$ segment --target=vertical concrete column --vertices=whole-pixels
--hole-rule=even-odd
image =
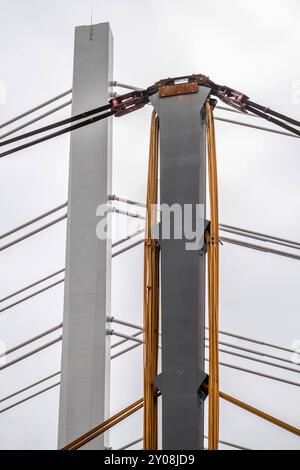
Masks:
[[[173,228],[177,218],[170,216],[170,239],[162,239],[164,229],[160,226],[161,266],[161,311],[162,333],[162,373],[155,381],[162,393],[162,449],[203,449],[204,404],[199,389],[205,377],[204,371],[205,331],[205,257],[201,250],[203,246],[203,237],[194,249],[187,249],[188,240],[181,229],[182,238],[178,239]],[[193,229],[203,236],[205,211],[202,212],[202,218],[196,219],[196,205],[206,205],[206,136],[203,107],[210,90],[200,86],[198,93],[160,98],[157,93],[151,100],[159,116],[160,136],[160,204],[170,206],[179,205],[184,217],[187,204],[193,211]],[[182,226],[177,228],[184,229],[184,220],[182,217]]]
[[[61,377],[58,444],[59,448],[86,432],[107,418],[109,413],[110,351],[109,336],[105,335],[106,325],[106,316],[110,316],[111,290],[111,243],[109,239],[103,240],[96,238],[96,227],[100,219],[96,215],[98,204],[105,204],[111,191],[112,175],[112,123],[111,118],[93,124],[73,132],[71,136],[69,182],[65,286]],[[103,23],[90,26],[76,27],[74,57],[72,115],[106,104],[108,100],[113,70],[113,39],[109,24]],[[104,438],[100,437],[85,447],[92,449],[104,449]]]

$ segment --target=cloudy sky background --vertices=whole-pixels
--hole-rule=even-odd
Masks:
[[[272,107],[291,116],[299,117],[300,92],[299,43],[300,3],[296,0],[229,0],[225,1],[131,0],[94,0],[93,19],[95,23],[109,21],[114,35],[114,80],[145,87],[161,78],[193,73],[205,73],[213,80],[243,91],[255,101]],[[299,203],[300,193],[299,179],[300,169],[299,140],[218,122],[216,126],[217,138],[221,222],[300,241]],[[91,5],[90,0],[0,0],[0,123],[70,88],[72,79],[74,26],[90,23]],[[222,329],[289,347],[300,338],[299,261],[223,244],[221,248],[220,324]],[[69,136],[64,136],[0,160],[0,234],[67,200],[68,178]],[[65,221],[0,253],[0,298],[63,267],[65,252]],[[145,201],[150,111],[149,107],[114,122],[113,183],[115,195]],[[0,449],[56,449],[59,389],[55,389],[0,415]],[[221,389],[300,428],[298,388],[221,367]],[[0,338],[8,348],[59,323],[63,313],[63,286],[61,285],[0,315]],[[298,438],[222,401],[220,433],[222,439],[255,449],[300,449]],[[113,260],[113,280],[112,315],[142,324],[143,251],[141,246]],[[142,349],[138,348],[112,362],[111,414],[142,396]],[[60,369],[60,346],[56,345],[20,363],[0,372],[0,398]],[[139,413],[111,431],[111,447],[117,448],[142,435],[142,419]],[[221,360],[300,382],[299,374],[238,359],[224,354]],[[69,116],[68,108],[43,122]],[[241,117],[217,110],[216,115],[236,119]],[[262,124],[257,118],[246,117],[246,122]]]

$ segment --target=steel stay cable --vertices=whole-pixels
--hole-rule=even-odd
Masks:
[[[253,370],[238,366],[233,364],[227,363],[225,363],[220,361],[219,364],[221,366],[233,369],[254,375],[272,380],[290,385],[298,387],[300,387],[300,383],[296,382],[276,376],[271,375],[264,373],[256,371],[258,370]],[[208,362],[208,358],[204,360]]]
[[[33,337],[9,349],[4,352],[5,353],[0,354],[0,358],[4,356],[6,356],[32,343],[56,331],[61,328],[62,328],[63,324],[61,323],[57,325]]]
[[[15,303],[10,304],[7,306],[0,309],[0,313],[2,313],[7,310],[17,305],[42,293],[64,282],[64,279],[61,279],[57,281],[33,293],[19,300],[14,302]]]
[[[111,356],[111,360],[137,347],[143,343],[143,341],[136,341],[135,338],[144,332],[140,331],[131,336],[125,335],[126,339],[117,343],[113,344],[111,347],[112,349],[126,342],[131,341],[135,341],[138,343]],[[12,348],[5,353],[6,355],[19,349],[53,332],[62,327],[62,323],[54,327]],[[281,381],[295,385],[300,386],[299,384],[282,379],[272,376],[261,374],[257,372],[257,375],[261,375],[268,378]],[[34,350],[27,354],[23,357],[15,359],[17,363],[20,360],[24,359],[40,351],[40,347],[39,349]],[[280,368],[285,369],[285,367],[276,364],[263,361],[263,363]],[[50,342],[45,344],[45,348],[50,346],[56,342],[61,341],[61,336],[56,340],[54,340],[54,343]],[[220,352],[227,352],[235,356],[240,356],[239,354],[220,349]],[[252,360],[256,362],[262,362],[254,358],[250,358],[247,356],[241,356],[241,357]],[[295,369],[287,369],[298,373],[300,372]],[[255,371],[247,370],[245,369],[246,372],[255,373]],[[14,362],[8,364],[8,366],[12,365],[16,362],[12,361]],[[226,364],[221,364],[222,365],[228,366]],[[209,346],[205,346],[206,348]],[[44,347],[41,348],[44,349]]]
[[[222,341],[218,341],[220,345],[227,346],[231,348],[236,349],[265,357],[266,357],[291,364],[293,362],[290,360],[279,356],[275,356],[261,351],[243,347],[239,345]],[[219,333],[228,336],[243,340],[247,342],[253,342],[260,345],[266,346],[277,349],[292,353],[295,352],[291,349],[269,343],[267,343],[257,340],[251,338],[245,337],[221,330],[219,330]],[[113,322],[136,329],[140,330],[139,332],[134,334],[133,336],[137,336],[143,333],[143,327],[140,325],[120,320],[114,316],[112,317],[108,317],[106,321],[114,323]],[[120,342],[113,345],[112,347],[114,347],[129,340],[125,340]],[[205,337],[205,341],[209,341],[209,338]],[[206,326],[205,329],[209,329]]]
[[[114,331],[116,330],[107,329],[106,332],[108,335],[112,335],[129,340],[129,341],[133,341],[137,343],[142,344],[145,342],[134,336],[127,335],[119,332]]]
[[[287,352],[294,353],[294,349],[287,348],[270,343],[243,336],[222,330],[219,330],[219,333],[228,336],[242,340],[248,342],[252,342],[256,344],[273,348]],[[278,360],[286,362],[291,363],[291,361],[282,357],[271,355],[262,351],[255,350],[247,348],[242,347],[236,344],[224,342],[225,341],[219,341],[219,344],[230,347],[239,349],[244,351],[249,352],[267,357]],[[117,323],[122,324],[126,326],[129,326],[136,329],[141,330],[138,334],[137,332],[136,335],[142,334],[143,330],[143,326],[133,323],[129,323],[119,319],[113,316],[114,317],[108,317],[108,321]],[[208,329],[207,325],[204,329]],[[209,337],[204,339],[209,340]],[[124,342],[122,341],[120,344]]]
[[[274,363],[272,362],[266,361],[252,357],[248,356],[235,352],[219,348],[219,352],[225,353],[236,357],[240,357],[244,359],[250,360],[258,363],[265,364],[270,366],[279,368],[283,370],[287,370],[296,373],[300,373],[300,370],[293,368]],[[207,348],[209,346],[205,345],[206,349]]]
[[[65,279],[61,279],[57,281],[15,302],[7,306],[0,309],[0,313],[1,313],[11,308],[48,290],[52,288],[65,281]],[[12,297],[38,284],[55,276],[56,275],[65,271],[64,268],[30,285],[25,287],[14,293],[7,296],[0,300],[0,302],[7,300]],[[144,239],[140,239],[133,243],[118,251],[112,253],[112,258],[113,258],[144,242]],[[129,237],[124,240],[125,241],[129,240],[130,238],[134,237],[139,234],[139,231],[133,234]],[[120,241],[113,243],[112,245],[113,247],[119,245]]]
[[[286,251],[284,251],[273,249],[268,247],[247,242],[232,238],[222,236],[220,239],[223,242],[239,246],[246,247],[246,248],[262,252],[276,255],[300,261],[300,256]]]
[[[294,350],[281,346],[266,342],[259,340],[253,338],[247,337],[223,330],[219,330],[219,333],[223,334],[223,335],[232,337],[241,340],[248,342],[253,342],[251,343],[257,344],[268,347],[280,350],[291,353],[294,353]]]
[[[57,275],[62,273],[66,270],[64,268],[62,269],[57,271],[28,285],[0,299],[0,303],[10,299],[11,298],[22,293],[27,290],[31,289],[31,288],[52,278],[53,277],[57,276]]]
[[[275,111],[268,107],[263,106],[252,101],[248,99],[247,101],[247,105],[256,108],[261,111],[266,115],[270,115],[275,117],[276,118],[283,120],[298,127],[300,127],[300,122],[294,119],[282,114]]]
[[[78,129],[99,121],[107,118],[111,116],[116,113],[114,111],[110,111],[99,116],[93,117],[85,120],[77,124],[73,125],[40,138],[24,144],[18,147],[15,147],[0,154],[0,158],[1,158],[32,146],[46,141],[64,134]],[[1,141],[0,146],[5,143]]]
[[[7,237],[37,222],[42,219],[47,217],[60,210],[67,206],[67,202],[66,202],[62,204],[58,206],[57,206],[50,210],[41,214],[38,216],[8,231],[0,235],[0,239],[6,238]]]
[[[252,374],[265,378],[273,380],[284,383],[290,385],[300,387],[300,383],[294,382],[274,376],[247,369],[229,364],[220,362],[220,365],[234,369],[244,372]],[[140,346],[140,344],[136,344],[128,348],[123,350],[115,355],[111,356],[111,360],[125,353],[130,350]],[[25,401],[35,397],[37,394],[33,394],[25,399],[10,406],[9,409]],[[38,395],[49,390],[47,388],[37,393]],[[36,385],[36,383],[35,383],[25,388],[27,390]],[[42,383],[44,381],[51,377],[47,377],[41,380]],[[22,390],[12,394],[13,396],[21,392]],[[0,411],[0,412],[8,410],[6,408]],[[5,397],[2,402],[10,397]],[[205,358],[205,361],[208,362],[208,358]],[[53,375],[60,374],[60,370],[59,372]],[[54,386],[59,385],[59,383],[54,385]],[[140,335],[143,332],[139,332]]]
[[[169,78],[158,82],[144,90],[131,92],[121,96],[112,98],[108,104],[55,123],[2,142],[0,142],[0,146],[6,145],[14,142],[40,133],[86,117],[101,112],[108,109],[112,109],[112,111],[97,117],[89,119],[81,123],[62,130],[10,150],[0,154],[0,158],[31,146],[37,144],[92,123],[105,118],[113,114],[120,116],[126,114],[142,107],[149,102],[149,97],[158,91],[161,86],[166,86],[177,80]],[[300,136],[300,131],[286,124],[281,120],[297,123],[299,122],[288,117],[270,110],[274,115],[280,116],[282,120],[276,119],[254,107],[256,104],[252,102],[243,94],[228,87],[216,84],[203,75],[199,74],[186,77],[184,77],[196,81],[199,85],[206,86],[211,88],[211,93],[233,108],[238,108],[242,111],[250,110],[255,114],[279,126],[284,128],[297,135]],[[267,112],[268,108],[260,107]]]
[[[28,132],[4,141],[0,142],[0,147],[34,136],[39,134],[62,126],[79,120],[84,119],[95,114],[98,114],[111,109],[112,105],[107,103],[106,105],[99,107],[93,109],[70,117],[42,127]]]
[[[111,349],[115,348],[129,341],[130,341],[130,340],[126,338],[111,345]],[[136,337],[141,335],[142,333],[143,335],[143,331],[138,331],[138,332],[133,334],[132,337],[136,338]],[[123,351],[124,350],[120,351],[123,352]],[[139,345],[138,343],[137,346]]]
[[[259,355],[265,357],[271,358],[276,360],[285,362],[289,364],[293,364],[291,360],[282,357],[276,356],[266,353],[248,348],[243,347],[238,345],[222,341],[219,341],[219,345],[221,345],[247,352],[249,352],[252,354]],[[218,333],[221,333],[220,329]],[[208,342],[208,338],[204,338],[207,340]],[[300,368],[299,371],[300,373]]]
[[[70,100],[66,102],[30,120],[17,127],[12,129],[9,131],[5,133],[0,135],[0,140],[1,140],[37,122],[49,116],[54,113],[59,111],[70,105],[72,102],[72,100]]]
[[[5,127],[35,112],[42,108],[47,106],[52,103],[66,96],[72,92],[72,89],[70,89],[48,100],[21,114],[1,124],[0,125],[0,129]]]
[[[300,245],[298,244],[292,244],[275,240],[273,238],[272,240],[264,237],[247,233],[237,230],[230,229],[228,228],[220,227],[221,232],[226,232],[243,237],[257,240],[268,243],[276,244],[282,246],[283,246],[297,250],[300,250]]]
[[[0,367],[0,371],[1,371],[25,359],[49,347],[61,341],[62,339],[62,335],[57,338],[47,343],[46,343],[39,347],[9,362],[1,366]]]
[[[54,373],[27,386],[21,389],[2,398],[0,398],[0,403],[1,403],[10,399],[36,386],[41,384],[42,383],[55,377],[61,373],[60,371]],[[7,408],[0,410],[0,413],[7,410],[5,409]],[[16,406],[16,404],[13,405]]]
[[[67,218],[67,214],[65,214],[44,225],[14,240],[0,247],[0,251],[2,251],[9,248],[14,245],[20,242],[25,240],[34,235],[64,220]]]
[[[253,107],[248,104],[246,104],[246,109],[250,111],[258,116],[263,118],[263,119],[267,120],[272,123],[281,127],[288,131],[293,133],[298,136],[300,136],[300,130],[298,130],[287,124],[286,124],[278,119],[277,119],[266,114]]]
[[[233,124],[240,126],[249,128],[263,131],[280,135],[282,135],[299,139],[299,136],[289,132],[282,131],[275,129],[267,127],[250,124],[246,122],[238,121],[230,119],[215,116],[215,120],[218,121]]]
[[[241,228],[226,224],[220,224],[221,229],[225,228],[234,230],[238,232],[242,232],[246,234],[256,235],[264,238],[268,238],[270,240],[274,240],[282,242],[289,244],[295,245],[299,247],[300,247],[300,242],[291,240],[284,238],[263,233],[254,231],[252,230]]]
[[[0,410],[0,414],[9,410],[25,402],[42,394],[60,385],[60,382],[57,382],[53,384],[27,397],[19,401],[4,408]]]

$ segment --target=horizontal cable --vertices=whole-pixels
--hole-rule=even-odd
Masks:
[[[60,382],[58,382],[51,385],[19,401],[0,410],[0,414],[13,408],[25,402],[42,394],[60,385]]]
[[[61,336],[57,338],[23,355],[1,366],[0,367],[0,371],[5,369],[29,357],[53,345],[57,343],[62,340],[62,336]]]
[[[31,284],[26,286],[19,290],[12,293],[1,299],[0,298],[0,303],[10,299],[11,298],[39,284],[54,277],[59,274],[63,273],[65,270],[66,269],[61,269],[43,278],[38,280]]]
[[[40,227],[11,242],[7,244],[0,247],[0,251],[2,251],[36,234],[66,219],[68,214],[64,214],[64,215]]]
[[[142,215],[137,213],[133,213],[119,209],[115,207],[110,207],[109,210],[110,212],[115,213],[122,215],[124,215],[128,217],[136,218],[145,220],[145,216]]]
[[[72,99],[52,109],[47,112],[40,115],[35,118],[30,120],[15,128],[1,135],[0,134],[0,139],[6,138],[7,137],[31,125],[39,121],[64,108],[68,106],[72,103]]]
[[[115,201],[114,200],[124,203],[125,203],[129,205],[134,205],[142,208],[146,208],[146,204],[132,200],[116,196],[117,195],[111,195],[110,197],[109,195],[109,200]]]
[[[0,125],[0,129],[5,127],[39,110],[44,107],[45,107],[54,102],[66,96],[72,92],[72,88],[56,96],[25,112],[21,114],[16,117],[9,120]]]
[[[126,326],[132,328],[144,331],[143,327],[133,323],[117,319],[114,317],[109,317],[108,316],[107,321],[111,323],[115,323]]]
[[[57,372],[52,374],[27,386],[13,393],[2,398],[0,398],[0,403],[1,403],[15,397],[16,396],[34,387],[43,383],[59,375],[60,375],[61,372],[59,371]],[[15,407],[18,403],[14,405]],[[0,411],[1,413],[3,410]]]
[[[123,88],[134,91],[141,91],[144,89],[142,88],[131,85],[126,84],[116,81],[112,81],[111,84],[112,87],[118,87]]]
[[[27,296],[7,306],[0,309],[0,313],[2,313],[7,310],[36,296],[58,285],[64,282],[64,279],[61,279],[57,281]]]
[[[300,260],[300,256],[298,255],[273,249],[250,243],[230,238],[224,237],[220,237],[220,240],[223,242],[236,245],[263,252],[277,255],[297,260]]]
[[[223,118],[214,116],[216,117],[213,118],[217,121],[225,122],[241,126],[259,130],[290,137],[293,137],[299,139],[299,136],[293,134],[289,132],[281,131],[274,129],[270,128],[246,123],[241,121],[237,121]]]
[[[61,322],[60,324],[45,331],[11,348],[6,351],[2,354],[0,354],[0,357],[6,356],[30,344],[54,332],[61,328],[62,328],[63,324]]]
[[[19,226],[1,235],[0,234],[0,239],[2,239],[15,233],[20,230],[24,229],[25,228],[54,213],[62,209],[67,206],[67,202],[66,202],[62,204],[32,219],[30,221],[26,222]]]
[[[220,391],[219,395],[223,399],[261,418],[268,421],[277,426],[285,430],[298,436],[300,436],[300,429],[299,429],[268,414],[239,400],[224,393]]]

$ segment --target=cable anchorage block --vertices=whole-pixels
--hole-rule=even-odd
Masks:
[[[189,76],[185,76],[173,78],[164,79],[160,81],[155,84],[158,89],[160,98],[165,97],[182,95],[186,94],[197,93],[200,85],[204,85],[207,81],[208,77],[201,75],[191,75]]]
[[[215,95],[222,101],[226,104],[242,112],[247,114],[248,113],[246,109],[247,101],[249,97],[242,93],[238,91],[231,88],[225,86],[221,86],[215,91]]]
[[[200,250],[200,255],[202,256],[206,254],[207,252],[207,248],[206,237],[205,235],[207,232],[210,233],[210,220],[205,219],[204,221],[203,234],[203,244],[201,249]]]
[[[144,107],[144,105],[149,102],[148,95],[147,91],[134,91],[120,96],[114,97],[109,101],[111,103],[113,112],[115,117],[119,117],[128,114],[137,110]]]

